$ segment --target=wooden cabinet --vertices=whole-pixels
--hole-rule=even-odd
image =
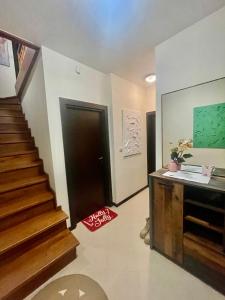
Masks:
[[[157,249],[174,260],[178,263],[182,263],[183,257],[182,243],[183,227],[183,185],[176,183],[172,183],[165,180],[160,180],[156,179],[153,181],[154,199],[153,213],[154,215],[154,222],[153,226],[154,230],[154,244]]]
[[[203,184],[172,178],[164,177],[163,174],[167,170],[163,169],[151,174],[149,178],[150,196],[150,244],[151,248],[159,252],[219,291],[225,295],[225,198],[225,178],[213,176],[208,184]]]

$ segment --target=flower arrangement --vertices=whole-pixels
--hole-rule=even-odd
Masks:
[[[186,151],[191,148],[192,148],[192,140],[190,139],[181,139],[178,141],[178,145],[175,147],[171,148],[171,160],[175,162],[176,164],[180,164],[186,161],[184,160],[193,156],[191,153],[183,153]]]

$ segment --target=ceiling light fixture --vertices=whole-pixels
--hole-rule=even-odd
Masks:
[[[154,83],[156,80],[156,74],[151,74],[145,77],[145,81],[148,83]]]

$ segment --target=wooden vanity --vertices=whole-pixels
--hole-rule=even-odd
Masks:
[[[216,289],[225,295],[225,178],[213,176],[208,184],[203,184],[166,177],[162,175],[168,170],[162,169],[149,175],[150,199],[150,219],[151,223],[150,242],[150,247],[154,249],[182,267]]]

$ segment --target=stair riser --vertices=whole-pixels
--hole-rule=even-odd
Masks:
[[[3,109],[1,110],[0,111],[0,117],[3,116],[24,116],[24,113],[23,115],[22,111],[11,110]]]
[[[27,123],[25,122],[23,123],[18,124],[10,123],[12,124],[7,124],[1,123],[0,126],[0,131],[14,131],[12,130],[20,131],[24,131],[28,129]]]
[[[24,124],[26,121],[24,117],[7,116],[6,116],[1,116],[0,120],[0,124],[5,123],[20,123]]]
[[[16,133],[12,134],[8,133],[9,134],[5,133],[6,134],[0,133],[0,143],[9,142],[15,141],[26,140],[31,138],[31,136],[29,132],[25,133]]]
[[[32,196],[38,193],[41,193],[47,190],[49,190],[49,186],[47,181],[33,185],[31,185],[25,188],[15,190],[0,194],[0,202],[10,201],[13,199],[18,199],[22,197],[27,196],[27,197]]]
[[[28,168],[6,172],[0,173],[0,184],[3,184],[12,182],[18,180],[18,178],[23,179],[21,178],[26,178],[38,176],[42,174],[43,174],[43,167],[41,164],[40,166],[36,166]]]
[[[20,104],[20,100],[19,102],[18,98],[8,98],[6,99],[0,99],[0,104]]]
[[[27,241],[22,244],[17,246],[9,251],[0,255],[0,267],[8,261],[10,261],[14,259],[21,254],[23,254],[25,250],[27,250],[26,251],[35,246],[38,245],[43,242],[47,239],[66,229],[66,221],[64,221],[60,223],[47,230],[46,231],[41,233]]]
[[[54,204],[53,200],[52,200],[42,204],[28,209],[13,216],[5,218],[6,219],[1,220],[0,225],[0,230],[3,230],[20,223],[23,222],[28,219],[38,215],[42,213],[46,212],[54,208]]]
[[[1,144],[0,147],[0,155],[10,155],[10,153],[14,152],[30,150],[34,149],[34,145],[33,142],[29,142],[31,143],[25,143],[9,144]]]
[[[13,165],[14,166],[24,165],[24,164],[32,162],[38,159],[38,153],[36,152],[33,153],[24,155],[13,156],[9,157],[4,157],[0,158],[0,170],[8,168]]]
[[[11,110],[22,111],[21,105],[15,104],[1,104],[0,102],[0,109],[7,109]]]

